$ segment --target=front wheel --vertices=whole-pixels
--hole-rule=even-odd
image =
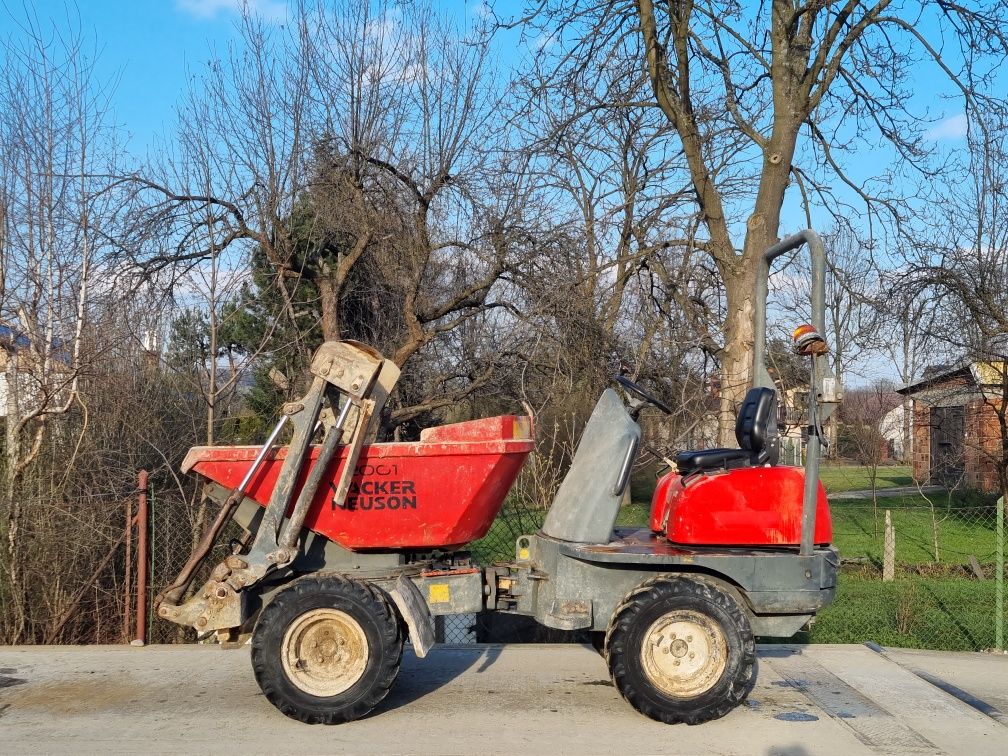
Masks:
[[[257,681],[269,701],[287,716],[308,723],[338,724],[363,717],[386,696],[398,673],[402,655],[403,637],[398,617],[384,594],[369,584],[335,575],[304,577],[282,591],[262,610],[252,637],[252,663]]]
[[[756,674],[755,642],[746,614],[731,595],[707,582],[684,577],[662,575],[651,579],[632,591],[615,611],[606,634],[605,652],[612,678],[621,695],[637,710],[648,717],[670,724],[682,722],[696,724],[722,717],[745,700],[755,684]]]

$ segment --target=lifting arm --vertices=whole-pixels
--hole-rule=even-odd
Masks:
[[[297,556],[304,519],[335,452],[347,434],[347,423],[352,421],[347,454],[333,501],[338,506],[346,496],[366,437],[374,430],[374,422],[398,377],[399,369],[370,347],[353,341],[325,342],[313,357],[310,370],[314,377],[309,391],[299,401],[285,404],[282,417],[238,488],[229,496],[216,519],[174,582],[155,601],[159,616],[203,632],[236,628],[245,619],[241,594],[271,572],[289,565]],[[186,602],[179,604],[195,573],[243,497],[246,486],[254,479],[260,462],[268,455],[283,425],[290,421],[294,429],[279,476],[248,553],[233,553],[213,569],[206,584]],[[294,495],[311,452],[311,440],[320,426],[325,430],[317,457],[294,502]],[[334,414],[344,395],[338,417]]]

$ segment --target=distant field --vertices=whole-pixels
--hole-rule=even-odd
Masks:
[[[871,486],[869,468],[847,464],[825,463],[820,469],[820,479],[828,493],[836,493],[857,490],[870,490]],[[914,485],[910,467],[903,465],[888,465],[878,467],[876,483],[878,489],[909,486]],[[649,504],[657,479],[654,470],[648,469],[634,475],[631,482],[631,494],[634,504]]]
[[[883,510],[892,508],[896,532],[904,537],[897,540],[897,560],[910,562],[925,561],[932,558],[931,515],[925,498],[919,496],[879,497],[879,534],[882,528]],[[881,538],[877,539],[871,500],[859,501],[833,502],[834,532],[837,544],[844,556],[881,558]],[[978,545],[974,526],[964,519],[964,513],[948,512],[949,503],[944,495],[930,497],[935,505],[939,522],[939,550],[962,555],[980,551],[993,553],[993,535],[981,537]],[[635,476],[631,484],[632,503],[622,507],[616,521],[617,526],[648,525],[655,479],[652,472]],[[506,507],[485,538],[495,542],[516,537],[522,533],[533,532],[541,523],[545,513],[521,512]],[[828,492],[856,491],[868,487],[868,470],[855,466],[844,465],[824,467],[821,478]],[[878,488],[913,485],[909,467],[879,468]],[[964,502],[953,502],[953,508],[963,508]]]
[[[822,466],[820,470],[820,479],[828,493],[834,493],[855,490],[867,490],[871,488],[870,476],[868,468],[853,465],[841,465],[831,464]],[[914,485],[910,466],[879,466],[876,483],[877,488],[888,488]]]

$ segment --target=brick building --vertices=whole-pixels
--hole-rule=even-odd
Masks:
[[[955,365],[936,366],[925,370],[922,378],[897,391],[911,398],[913,405],[913,448],[912,455],[913,477],[919,482],[951,487],[956,486],[990,493],[1000,491],[994,462],[1001,456],[1001,441],[1000,425],[992,402],[1000,402],[1004,392],[1006,367],[1004,363],[966,362]]]

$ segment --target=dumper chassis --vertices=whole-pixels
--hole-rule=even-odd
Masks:
[[[548,628],[591,631],[603,639],[602,652],[619,694],[641,713],[662,722],[695,724],[724,716],[746,699],[757,679],[755,636],[789,637],[811,621],[835,593],[838,557],[830,541],[828,508],[818,478],[821,423],[839,402],[840,388],[828,371],[824,333],[824,251],[818,235],[808,229],[765,251],[757,279],[753,386],[735,426],[740,448],[684,452],[658,484],[649,528],[613,528],[642,438],[636,415],[647,404],[669,409],[640,385],[619,375],[628,403],[610,388],[603,393],[581,437],[574,459],[540,530],[517,538],[513,558],[484,568],[471,563],[464,546],[485,534],[533,443],[529,419],[510,416],[432,428],[413,444],[372,444],[382,407],[398,379],[398,369],[369,346],[353,342],[325,342],[311,361],[312,385],[303,399],[284,406],[281,418],[262,447],[196,447],[182,466],[207,478],[205,494],[220,505],[219,514],[176,579],[161,593],[155,603],[158,616],[234,645],[251,632],[252,669],[267,699],[287,716],[309,723],[337,724],[363,717],[383,699],[396,680],[406,639],[419,658],[434,645],[435,616],[492,611],[530,616]],[[774,385],[764,365],[767,283],[772,260],[807,243],[813,260],[813,324],[796,333],[796,350],[810,358],[808,452],[804,471],[778,466]],[[231,519],[244,530],[201,587],[192,591],[193,578]],[[293,426],[288,444],[276,445],[286,424]]]

